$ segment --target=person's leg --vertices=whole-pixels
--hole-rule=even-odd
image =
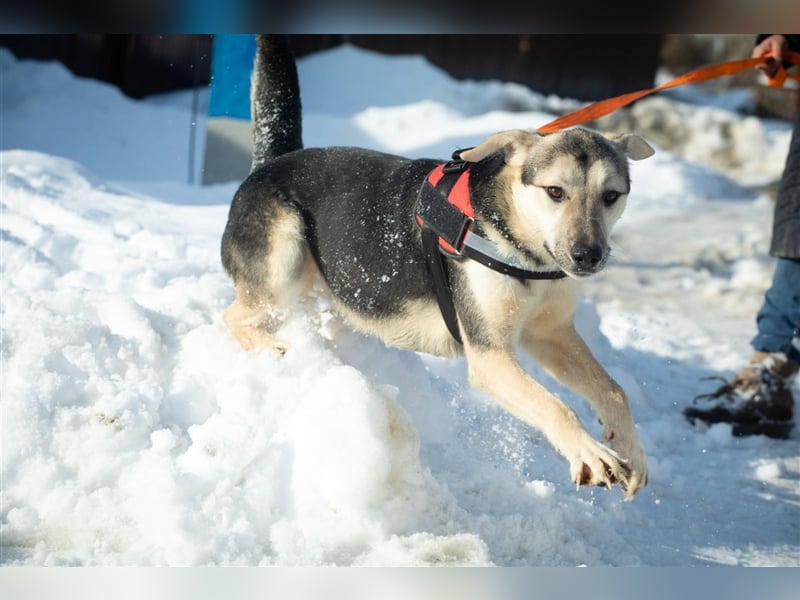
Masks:
[[[790,145],[775,204],[770,254],[778,258],[771,286],[765,295],[764,302],[756,317],[758,333],[751,342],[754,352],[748,365],[714,392],[695,397],[695,405],[683,411],[692,424],[698,419],[707,423],[727,422],[732,424],[734,435],[762,434],[780,438],[788,437],[791,430],[794,404],[790,386],[800,367],[800,118],[795,123]]]
[[[779,258],[773,277],[772,285],[766,293],[763,305],[756,318],[758,332],[751,342],[754,352],[748,365],[714,392],[696,397],[694,405],[684,410],[685,415],[693,424],[697,419],[709,424],[720,423],[732,423],[732,433],[738,436],[761,434],[777,438],[788,438],[792,427],[794,400],[789,389],[800,365],[800,260]]]
[[[750,343],[755,350],[768,353],[783,353],[796,362],[800,363],[800,297],[800,260],[794,259],[778,258],[771,287],[766,293],[764,302],[756,318],[758,333]]]
[[[800,118],[795,123],[783,173],[779,185],[774,210],[774,215],[770,248],[770,255],[778,257],[800,259]]]

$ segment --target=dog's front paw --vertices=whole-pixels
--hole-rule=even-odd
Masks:
[[[633,499],[637,492],[646,486],[648,481],[647,459],[646,454],[636,434],[624,435],[616,434],[607,430],[602,437],[620,457],[622,457],[629,470],[627,481],[620,484],[627,500]]]
[[[586,485],[595,485],[610,488],[615,484],[619,486],[626,501],[632,500],[637,493],[647,485],[648,477],[646,455],[636,436],[626,437],[612,435],[603,437],[611,444],[610,448],[593,439],[587,434],[569,458],[572,480],[577,486]]]
[[[569,461],[572,480],[579,487],[583,485],[590,485],[603,486],[609,489],[615,484],[619,484],[623,491],[629,489],[629,479],[631,472],[629,464],[614,450],[605,446],[586,433],[570,453],[565,453]]]

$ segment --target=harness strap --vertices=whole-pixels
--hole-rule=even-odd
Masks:
[[[499,257],[495,249],[494,244],[468,230],[464,238],[463,245],[460,251],[461,256],[471,259],[495,271],[517,279],[528,280],[555,280],[565,278],[567,273],[560,271],[532,271],[508,262],[503,262],[510,260]]]
[[[427,265],[433,279],[436,296],[440,311],[447,327],[451,335],[459,344],[463,343],[460,335],[456,313],[451,292],[448,269],[443,255],[439,250],[439,237],[431,228],[423,227],[421,231],[422,241]]]

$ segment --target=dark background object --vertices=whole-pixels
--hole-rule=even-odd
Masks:
[[[652,86],[658,65],[662,38],[659,34],[631,35],[569,34],[481,35],[418,35],[327,34],[323,35],[292,35],[292,46],[298,56],[346,43],[388,54],[422,54],[432,63],[459,79],[495,79],[523,84],[537,92],[588,101],[596,100]]]
[[[635,35],[563,34],[445,35],[299,34],[290,36],[290,44],[298,57],[345,43],[388,54],[420,54],[458,79],[494,79],[520,83],[538,92],[589,101],[652,86],[658,65],[662,38],[660,34]],[[77,75],[99,79],[116,85],[126,94],[135,98],[209,83],[213,35],[97,34],[47,35],[0,35],[0,45],[9,48],[17,57],[60,61]]]
[[[210,75],[210,63],[213,40],[212,35],[103,34],[15,34],[11,35],[0,35],[0,45],[9,49],[19,58],[60,61],[76,75],[105,81],[116,86],[126,95],[135,98],[208,84]]]

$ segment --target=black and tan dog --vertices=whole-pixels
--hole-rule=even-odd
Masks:
[[[654,152],[638,135],[606,137],[579,128],[545,136],[522,130],[499,132],[450,161],[414,160],[353,147],[300,149],[300,105],[296,68],[285,39],[259,35],[252,96],[255,148],[253,170],[234,196],[222,242],[222,262],[235,284],[236,298],[223,317],[243,349],[268,348],[282,354],[286,348],[275,337],[275,310],[291,305],[317,281],[328,287],[340,314],[356,328],[380,337],[385,343],[415,351],[467,358],[470,384],[486,392],[509,412],[541,431],[568,462],[574,483],[620,487],[630,500],[647,482],[647,463],[623,390],[603,369],[572,326],[578,299],[578,281],[603,269],[609,256],[609,232],[623,211],[629,188],[628,159],[640,160]],[[514,353],[519,344],[554,377],[589,400],[604,427],[602,442],[594,439],[571,410],[522,369]]]

